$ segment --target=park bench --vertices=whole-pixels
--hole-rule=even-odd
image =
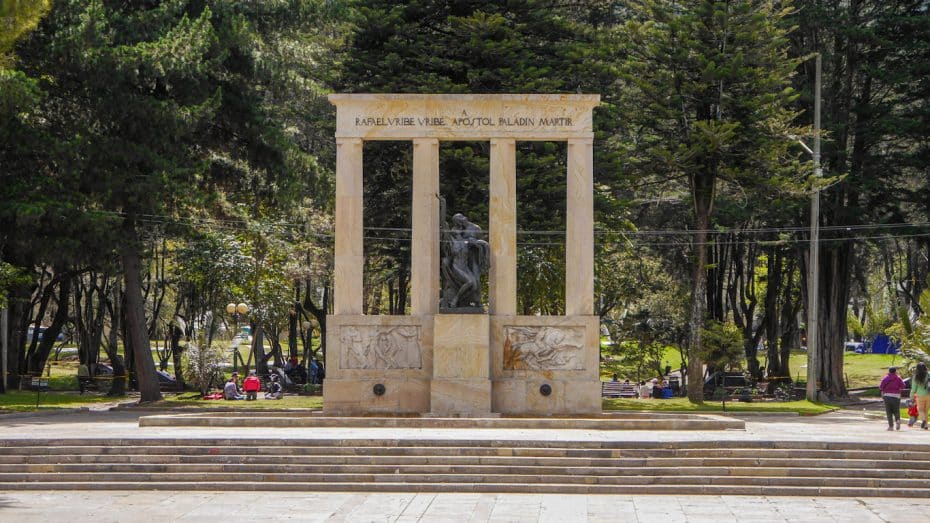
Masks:
[[[625,383],[610,381],[606,382],[602,382],[602,397],[617,398],[636,398],[638,395],[636,386],[630,383]]]

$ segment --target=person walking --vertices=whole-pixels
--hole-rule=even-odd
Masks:
[[[928,384],[928,369],[925,363],[919,362],[916,366],[914,375],[911,382],[911,392],[917,396],[918,416],[921,422],[921,429],[928,430],[928,408],[930,408],[930,384]]]
[[[896,371],[896,367],[893,366],[888,368],[888,372],[881,382],[879,388],[885,405],[885,409],[888,423],[888,431],[896,430],[900,430],[901,419],[900,418],[900,408],[901,392],[905,388],[905,384]]]

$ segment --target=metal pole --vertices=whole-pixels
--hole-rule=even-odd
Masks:
[[[819,313],[819,237],[820,191],[818,183],[823,174],[820,163],[821,147],[821,56],[818,52],[816,56],[815,75],[814,140],[813,155],[814,176],[811,200],[811,225],[810,252],[808,268],[808,316],[807,327],[808,364],[807,373],[806,396],[809,401],[819,401],[819,392],[817,384],[820,377],[819,331],[818,327]]]

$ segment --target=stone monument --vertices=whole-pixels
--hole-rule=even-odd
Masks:
[[[589,414],[601,411],[598,317],[594,315],[592,110],[599,102],[599,95],[515,95],[335,94],[328,98],[337,108],[337,139],[334,310],[327,322],[329,363],[324,388],[324,409],[327,414],[426,414],[450,416]],[[516,145],[516,141],[568,141],[565,316],[522,316],[516,314]],[[413,172],[410,316],[363,316],[363,195],[362,148],[364,140],[411,140],[413,144]],[[445,225],[439,197],[439,140],[490,140],[489,237],[485,242],[480,228],[458,213]],[[480,280],[483,270],[488,270],[489,310],[482,309]]]

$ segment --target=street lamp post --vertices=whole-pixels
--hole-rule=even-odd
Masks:
[[[239,335],[239,316],[247,314],[250,311],[248,305],[244,303],[229,303],[226,307],[226,312],[234,318],[235,330],[233,340],[237,339]],[[233,347],[233,366],[234,370],[239,370],[239,364],[244,363],[239,351],[238,342],[236,342]]]
[[[796,140],[812,157],[814,172],[814,181],[812,185],[810,235],[810,251],[808,267],[808,307],[807,330],[807,352],[808,356],[807,369],[806,398],[810,401],[819,401],[820,358],[818,333],[819,305],[819,278],[820,274],[819,249],[820,192],[819,181],[822,177],[821,155],[821,56],[818,52],[816,56],[815,67],[814,142],[812,150],[801,139]]]

